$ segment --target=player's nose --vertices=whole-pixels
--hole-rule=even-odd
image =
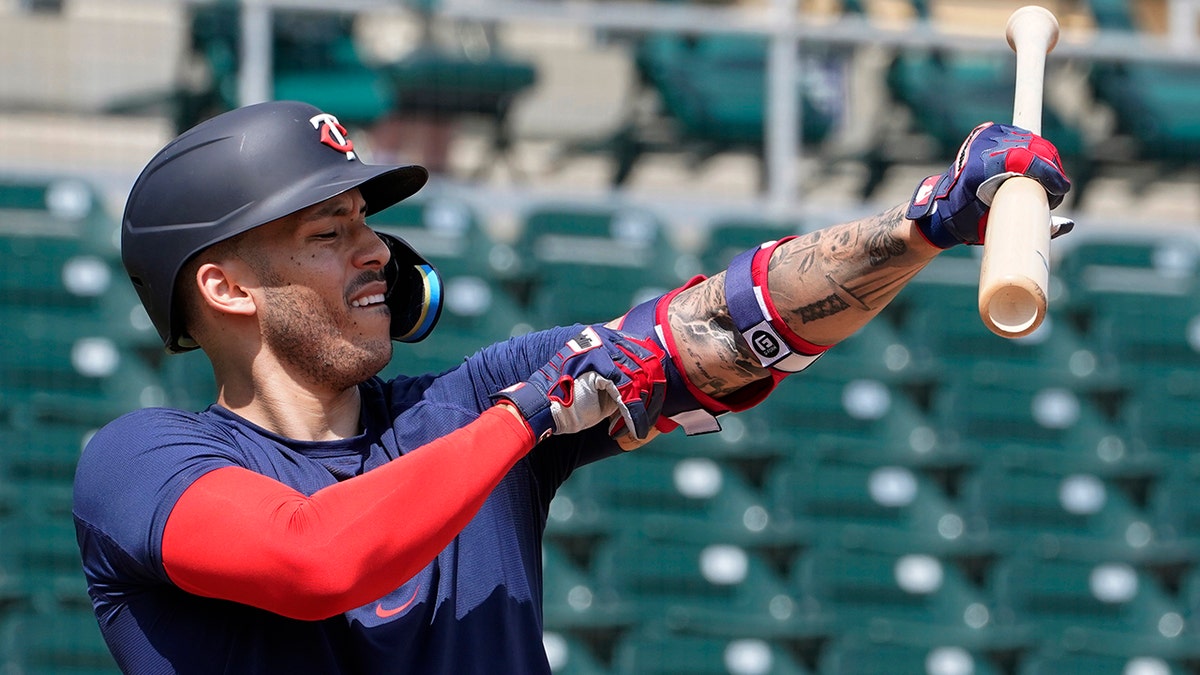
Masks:
[[[390,249],[379,235],[369,228],[364,226],[358,232],[359,240],[356,244],[354,263],[356,267],[367,268],[382,268],[387,264],[391,256]]]

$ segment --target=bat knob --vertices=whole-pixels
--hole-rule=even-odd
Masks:
[[[1006,37],[1011,48],[1016,51],[1025,45],[1035,46],[1047,53],[1053,49],[1057,42],[1059,34],[1059,24],[1054,14],[1049,10],[1041,6],[1027,5],[1015,10],[1008,20],[1006,28]]]

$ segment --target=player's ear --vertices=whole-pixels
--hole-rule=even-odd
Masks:
[[[245,263],[235,258],[221,261],[204,263],[197,269],[195,281],[202,305],[217,313],[245,316],[253,316],[257,311],[256,298],[248,289],[247,283],[254,274]]]

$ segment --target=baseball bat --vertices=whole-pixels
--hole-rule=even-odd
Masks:
[[[989,329],[1002,337],[1013,338],[1027,335],[1038,328],[1046,315],[1049,271],[1050,221],[1047,196],[1040,184],[1031,178],[1013,177],[1003,182],[996,193],[990,210],[980,273],[979,308],[981,318]],[[1013,124],[1041,135],[1044,70],[1046,57],[1058,40],[1059,26],[1054,14],[1040,6],[1024,6],[1015,11],[1008,20],[1006,32],[1008,42],[1016,54],[1016,80],[1014,96]]]

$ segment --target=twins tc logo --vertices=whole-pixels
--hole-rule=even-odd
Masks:
[[[346,128],[341,125],[335,116],[327,113],[321,113],[309,119],[315,130],[320,130],[320,142],[340,152],[344,152],[348,160],[353,160],[356,156],[353,149],[353,143],[348,137]]]

